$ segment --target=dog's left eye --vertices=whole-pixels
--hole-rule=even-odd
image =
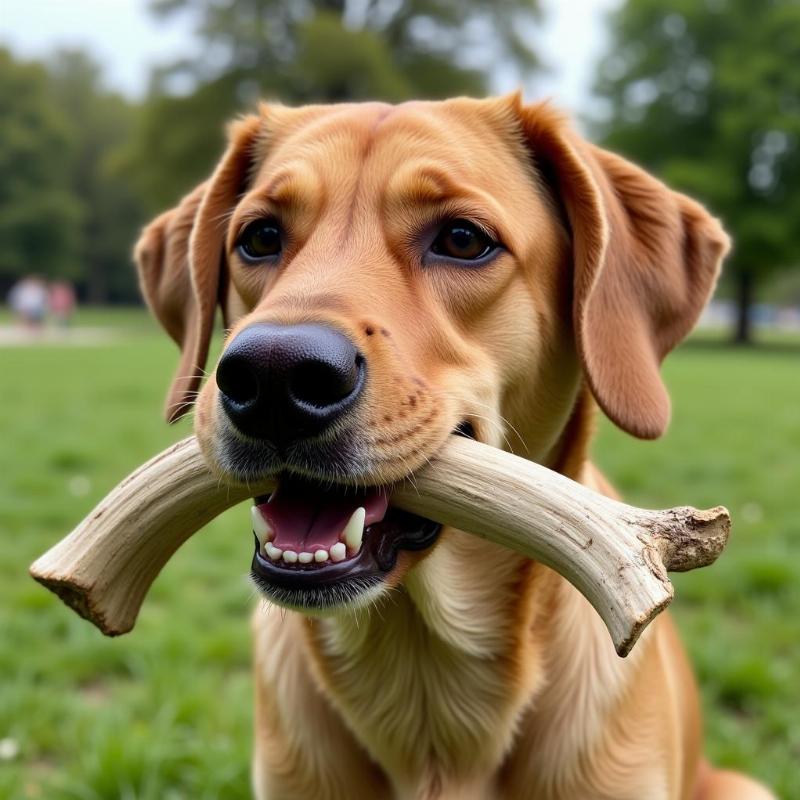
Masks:
[[[237,242],[237,249],[246,261],[258,261],[277,256],[282,251],[282,230],[275,220],[266,219],[256,221],[248,225],[240,236]]]
[[[433,254],[447,258],[464,261],[478,261],[493,252],[499,245],[484,231],[473,223],[463,219],[458,219],[446,223],[439,232],[430,249]]]

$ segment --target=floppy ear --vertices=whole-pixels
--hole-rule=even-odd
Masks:
[[[571,130],[562,117],[545,104],[518,108],[524,131],[538,171],[551,186],[564,211],[572,237],[574,272],[573,320],[578,351],[592,392],[605,413],[621,428],[643,439],[657,438],[666,430],[670,415],[670,401],[658,370],[662,360],[691,330],[714,289],[721,262],[730,245],[722,226],[701,205],[670,189],[632,163],[588,143]]]
[[[149,307],[170,336],[181,347],[181,358],[166,399],[165,414],[169,422],[177,420],[190,409],[202,378],[210,344],[216,308],[222,289],[220,282],[228,215],[247,183],[252,167],[261,126],[261,118],[252,115],[231,125],[228,149],[210,179],[199,186],[183,199],[177,207],[159,216],[144,229],[134,251],[142,292]]]

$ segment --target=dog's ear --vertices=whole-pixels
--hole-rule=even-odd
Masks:
[[[518,104],[518,111],[537,171],[550,186],[570,228],[574,274],[573,320],[578,351],[592,392],[603,410],[619,427],[640,438],[658,438],[668,426],[671,403],[659,373],[660,362],[692,328],[714,289],[722,259],[729,249],[729,240],[719,223],[701,205],[672,190],[634,164],[586,142],[569,128],[564,119],[546,104],[524,107]]]
[[[183,199],[177,207],[159,216],[144,229],[134,251],[142,292],[149,307],[171,337],[181,347],[181,358],[166,399],[165,414],[169,422],[177,420],[191,408],[205,368],[217,304],[221,292],[220,281],[228,216],[246,185],[252,168],[261,127],[261,118],[251,115],[235,123],[230,128],[228,148],[212,176]]]

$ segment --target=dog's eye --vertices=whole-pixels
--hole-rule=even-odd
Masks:
[[[463,219],[458,219],[446,223],[438,234],[431,247],[431,252],[437,255],[452,259],[467,261],[473,261],[481,259],[497,248],[498,244],[491,237],[475,224]]]
[[[282,248],[282,231],[276,220],[266,219],[256,221],[248,225],[240,236],[237,242],[237,248],[246,261],[259,261],[278,255]]]

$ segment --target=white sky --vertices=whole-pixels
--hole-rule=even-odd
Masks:
[[[147,10],[147,0],[0,0],[0,42],[22,56],[41,57],[60,45],[83,46],[90,50],[104,67],[108,85],[132,97],[140,97],[145,93],[150,66],[167,62],[194,48],[191,31],[178,21],[168,23],[154,18]],[[591,81],[593,66],[605,43],[602,17],[606,10],[620,4],[617,0],[544,0],[548,24],[542,33],[541,54],[553,71],[536,82],[536,93],[549,95],[564,109],[576,112],[583,110]],[[514,89],[498,76],[496,90],[503,91]]]

